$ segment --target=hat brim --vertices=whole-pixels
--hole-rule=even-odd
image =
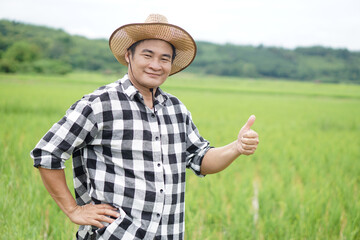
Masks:
[[[141,40],[152,39],[156,39],[163,40],[172,44],[176,50],[176,56],[172,64],[172,68],[169,75],[172,75],[184,69],[191,64],[195,57],[196,53],[196,43],[189,33],[188,33],[183,29],[175,25],[164,23],[136,23],[132,24],[128,24],[120,27],[113,32],[109,40],[109,46],[116,59],[123,65],[128,66],[125,57],[126,52],[131,45]]]

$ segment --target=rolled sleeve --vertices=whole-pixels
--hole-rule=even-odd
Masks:
[[[188,118],[186,122],[187,126],[187,138],[186,145],[187,143],[186,158],[186,167],[193,170],[196,175],[200,177],[203,177],[206,176],[201,174],[201,164],[204,157],[208,150],[212,148],[209,142],[202,137],[201,136],[197,128],[193,122],[190,114],[189,112]]]
[[[85,101],[78,101],[67,111],[65,116],[58,122],[53,125],[50,129],[38,143],[34,149],[30,152],[30,156],[34,159],[34,167],[41,167],[51,169],[63,169],[65,161],[70,158],[71,154],[77,149],[80,148],[91,141],[95,137],[97,130],[97,126],[92,109]]]

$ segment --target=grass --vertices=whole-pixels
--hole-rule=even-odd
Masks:
[[[325,84],[253,79],[243,79],[180,74],[169,78],[162,88],[180,98],[189,109],[202,135],[215,146],[221,146],[234,140],[238,132],[251,114],[255,114],[257,118],[253,127],[260,135],[260,144],[255,156],[241,157],[223,172],[200,179],[188,171],[187,178],[186,205],[186,239],[360,239],[360,85]],[[40,177],[29,156],[29,152],[49,128],[62,117],[68,107],[83,95],[102,85],[115,81],[117,77],[83,73],[75,73],[65,76],[13,75],[0,75],[0,183],[0,239],[73,239],[77,226],[71,223],[56,205],[43,187]],[[71,162],[68,160],[66,169],[68,184],[72,188]],[[258,203],[258,210],[253,206]],[[258,212],[258,219],[253,218]]]

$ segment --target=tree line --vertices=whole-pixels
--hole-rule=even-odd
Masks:
[[[220,44],[198,41],[197,55],[194,61],[186,71],[204,74],[258,78],[264,77],[300,80],[304,81],[343,82],[360,83],[360,52],[356,52],[345,49],[334,49],[321,46],[299,47],[292,50],[283,48],[259,46],[247,46],[228,44]],[[93,40],[80,36],[68,34],[62,30],[5,20],[0,20],[0,72],[12,73],[21,72],[31,72],[53,74],[65,74],[75,70],[100,71],[107,73],[125,72],[126,68],[119,64],[110,51],[107,39],[97,39]]]

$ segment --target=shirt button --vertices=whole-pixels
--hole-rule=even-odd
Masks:
[[[156,165],[159,167],[161,167],[161,164],[159,163]]]
[[[158,217],[160,217],[160,214],[158,213],[155,215]]]
[[[155,114],[151,114],[151,117],[154,118],[155,118]]]
[[[156,141],[160,139],[159,138],[157,135],[155,138]]]
[[[163,193],[163,189],[160,189],[160,193]]]

